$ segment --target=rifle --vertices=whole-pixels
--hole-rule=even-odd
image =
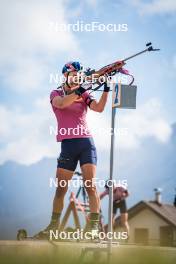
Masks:
[[[129,85],[132,85],[133,81],[134,83],[134,78],[129,72],[129,71],[123,68],[127,61],[132,59],[133,58],[149,51],[158,51],[161,49],[154,49],[151,42],[150,42],[146,44],[146,48],[145,49],[126,58],[120,61],[116,61],[113,63],[107,65],[96,71],[95,69],[88,68],[87,70],[83,72],[83,84],[85,81],[89,83],[87,90],[97,91],[104,83],[106,79],[104,78],[110,78],[115,75],[115,74],[120,73],[131,76],[132,78],[132,80]],[[93,88],[92,89],[92,85],[90,86],[90,84],[94,84],[93,85],[97,85],[97,87]],[[101,82],[102,79],[104,79],[104,82]],[[73,91],[75,90],[73,86]]]

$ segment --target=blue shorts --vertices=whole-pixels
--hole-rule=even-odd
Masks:
[[[113,214],[115,215],[117,213],[117,209],[121,209],[120,210],[121,215],[123,213],[127,213],[127,208],[126,201],[127,200],[123,199],[119,201],[113,201]]]
[[[80,167],[85,164],[89,163],[97,165],[97,154],[95,145],[92,137],[89,138],[84,138],[64,139],[61,143],[61,152],[59,157],[57,160],[57,168],[63,168],[71,171],[75,171],[76,168],[79,160],[80,163]]]

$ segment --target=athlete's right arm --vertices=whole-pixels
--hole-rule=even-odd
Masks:
[[[52,105],[57,108],[62,109],[69,106],[70,105],[77,99],[78,99],[79,96],[74,93],[71,94],[67,95],[66,95],[63,97],[59,96],[55,96],[52,100]]]

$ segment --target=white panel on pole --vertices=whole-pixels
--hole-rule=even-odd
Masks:
[[[115,84],[114,84],[113,88],[112,99],[112,107],[114,107],[126,109],[136,109],[136,100],[137,90],[137,86],[133,85],[127,85],[119,83]]]

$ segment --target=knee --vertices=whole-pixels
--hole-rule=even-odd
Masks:
[[[97,190],[95,185],[93,185],[91,181],[89,182],[90,181],[86,181],[85,184],[85,188],[89,196],[93,196],[97,195]]]

